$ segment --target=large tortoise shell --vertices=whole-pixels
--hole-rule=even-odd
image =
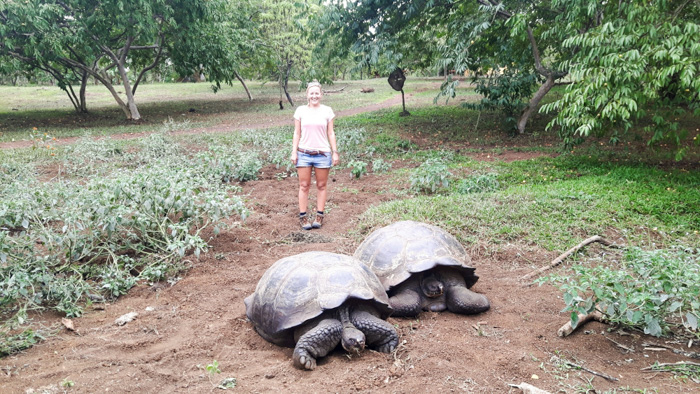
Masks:
[[[278,344],[293,342],[293,329],[309,320],[321,315],[325,310],[331,310],[340,306],[350,299],[363,300],[372,303],[385,319],[391,312],[386,293],[381,283],[366,265],[350,256],[326,252],[307,252],[281,259],[274,263],[264,274],[257,284],[255,292],[244,300],[247,316],[257,329],[262,331],[261,335]]]
[[[462,273],[466,281],[467,287],[471,287],[479,278],[474,274],[475,268],[469,266],[471,259],[464,248],[455,237],[438,227],[415,221],[401,221],[373,231],[360,245],[354,254],[356,258],[368,265],[373,272],[377,275],[387,291],[407,280],[412,274],[424,272],[438,266],[454,267]]]

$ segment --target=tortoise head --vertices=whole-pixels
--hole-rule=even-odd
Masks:
[[[361,331],[351,324],[344,324],[343,327],[341,341],[342,347],[347,351],[351,353],[359,354],[363,350],[365,346],[365,334]]]
[[[439,297],[443,294],[444,288],[443,283],[436,278],[434,274],[429,274],[424,276],[421,280],[420,286],[422,291],[426,297],[430,298],[434,298]]]

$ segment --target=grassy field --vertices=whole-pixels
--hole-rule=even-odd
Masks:
[[[207,241],[200,235],[204,229],[222,230],[228,221],[244,219],[248,211],[240,195],[239,182],[256,178],[263,166],[276,165],[281,173],[288,170],[287,155],[291,140],[291,127],[281,127],[237,133],[176,136],[170,132],[262,118],[291,117],[291,108],[279,111],[276,87],[252,82],[250,86],[255,100],[249,104],[240,86],[228,87],[214,95],[207,84],[143,85],[137,95],[145,121],[137,125],[125,124],[104,90],[90,86],[87,116],[74,115],[57,87],[0,87],[1,141],[27,139],[33,128],[52,137],[108,136],[116,133],[154,131],[151,135],[140,139],[82,138],[72,145],[55,147],[47,140],[34,148],[0,150],[0,281],[5,342],[0,354],[13,352],[31,342],[31,338],[16,336],[26,325],[29,310],[48,308],[77,317],[91,297],[112,298],[121,295],[138,282],[164,280],[181,268],[182,255],[207,251]],[[405,91],[415,93],[410,117],[399,117],[396,107],[339,119],[336,124],[344,164],[333,172],[348,168],[361,177],[383,168],[392,176],[387,188],[400,198],[368,209],[355,233],[359,237],[374,227],[402,219],[426,221],[446,228],[466,244],[488,244],[485,254],[496,253],[502,245],[521,245],[524,251],[535,246],[550,251],[563,250],[590,234],[605,234],[644,250],[700,249],[700,177],[693,154],[680,164],[671,161],[672,151],[642,149],[631,140],[618,146],[600,145],[598,140],[561,155],[556,138],[544,131],[545,117],[535,117],[531,133],[514,139],[498,130],[498,114],[474,112],[451,104],[434,106],[435,80],[409,82]],[[329,90],[345,88],[350,94],[328,94],[324,102],[339,110],[376,104],[396,96],[383,79],[335,84]],[[537,153],[530,158],[514,161],[474,160],[473,153],[498,155],[506,151]],[[698,272],[698,253],[690,254],[689,272]],[[456,102],[475,99],[466,86]],[[690,311],[700,312],[694,300],[684,300]],[[360,94],[360,87],[375,87],[375,94]],[[298,103],[304,96],[292,85]],[[403,165],[392,168],[387,164],[400,161]]]

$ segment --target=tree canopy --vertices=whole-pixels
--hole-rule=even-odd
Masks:
[[[548,127],[556,127],[568,146],[589,135],[611,133],[614,141],[618,132],[627,130],[633,123],[651,111],[654,121],[650,143],[669,138],[679,141],[683,134],[671,120],[673,111],[690,110],[698,114],[700,85],[697,68],[700,63],[699,4],[698,0],[666,0],[619,2],[593,2],[581,0],[550,0],[534,1],[512,0],[381,0],[354,2],[336,0],[323,18],[323,30],[340,35],[345,47],[361,51],[369,63],[378,63],[377,52],[391,53],[396,65],[429,64],[461,73],[471,70],[479,92],[485,95],[478,108],[497,108],[505,111],[513,130],[524,133],[528,118],[538,107],[545,94],[565,76],[572,82],[562,98],[543,107],[545,111],[556,111],[556,117]],[[443,84],[443,95],[454,97],[455,81]]]
[[[28,70],[40,70],[51,74],[68,94],[77,110],[86,111],[84,89],[89,77],[96,79],[108,89],[128,119],[137,120],[141,117],[134,99],[136,89],[146,73],[167,58],[179,69],[194,72],[204,68],[210,81],[230,83],[235,78],[236,62],[236,43],[248,39],[244,36],[247,29],[240,27],[248,20],[233,10],[251,6],[247,0],[134,0],[127,2],[120,0],[89,1],[85,0],[8,0],[0,4],[0,62],[6,70],[10,67],[22,67]],[[78,80],[82,85],[81,93],[75,93],[71,85]],[[116,88],[117,83],[123,85],[123,97]]]

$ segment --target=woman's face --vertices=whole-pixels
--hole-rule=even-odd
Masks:
[[[321,88],[317,86],[313,86],[307,90],[307,98],[309,105],[315,106],[319,104],[320,104],[320,100],[322,95],[321,90]]]

